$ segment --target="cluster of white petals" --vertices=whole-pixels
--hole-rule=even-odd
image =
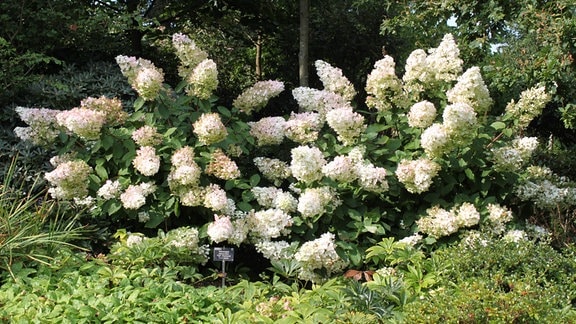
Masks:
[[[222,150],[218,148],[211,155],[211,159],[205,170],[206,174],[214,176],[220,179],[226,180],[230,180],[239,178],[241,174],[239,169],[236,163],[229,158]]]
[[[310,218],[322,216],[322,215],[333,210],[341,204],[341,201],[333,188],[326,186],[313,188],[306,188],[299,198],[297,208],[298,212],[305,218]]]
[[[322,152],[316,147],[302,146],[291,149],[291,160],[290,169],[293,176],[299,181],[306,183],[311,183],[320,180],[323,176],[322,169],[326,162]]]
[[[397,97],[402,96],[402,83],[396,74],[395,67],[395,63],[393,58],[389,56],[386,56],[374,64],[374,68],[370,74],[368,75],[365,88],[368,95],[366,102],[369,107],[381,111],[389,110],[392,106],[392,104],[398,101]]]
[[[137,185],[129,185],[127,189],[120,195],[120,199],[124,208],[127,209],[136,210],[145,205],[146,203],[146,197],[151,194],[156,190],[156,186],[151,182],[141,183]]]
[[[533,153],[539,145],[537,137],[521,137],[513,140],[510,146],[505,146],[491,149],[491,158],[494,163],[495,169],[501,171],[519,171],[530,159]]]
[[[287,213],[279,209],[272,209],[274,208],[258,211],[248,216],[248,221],[251,231],[250,235],[263,240],[269,240],[290,233],[290,227],[293,223],[292,217]]]
[[[270,260],[275,261],[291,258],[293,255],[293,245],[285,241],[276,241],[262,240],[255,244],[256,251],[260,253],[266,258]]]
[[[505,229],[505,225],[513,219],[513,215],[510,210],[498,204],[488,204],[487,209],[489,213],[487,218],[492,226],[492,230],[496,233],[502,233]]]
[[[284,90],[284,86],[283,82],[272,80],[265,81],[260,81],[256,83],[251,87],[247,89],[233,101],[233,106],[248,115],[252,114],[253,112],[258,111],[266,105],[270,99],[279,95]]]
[[[121,100],[117,98],[113,98],[111,99],[104,96],[98,97],[100,98],[90,97],[86,98],[81,101],[80,107],[88,109],[95,111],[99,111],[105,114],[107,124],[115,125],[122,124],[128,117],[128,113],[123,110]]]
[[[341,107],[348,107],[350,104],[340,95],[330,91],[325,90],[321,90],[305,87],[299,87],[292,90],[292,94],[299,106],[301,112],[315,112],[319,113],[319,118],[323,121],[328,111]]]
[[[59,125],[64,127],[71,132],[86,140],[95,140],[99,138],[101,129],[106,122],[106,115],[104,112],[83,108],[73,108],[73,109],[61,112],[56,115],[56,120]]]
[[[493,102],[487,87],[481,75],[479,67],[470,67],[465,73],[458,77],[458,81],[454,87],[446,92],[448,101],[451,103],[465,103],[471,106],[479,116],[488,113]]]
[[[71,161],[64,161],[58,164],[54,170],[45,174],[45,178],[52,186],[49,190],[49,192],[54,199],[71,200],[74,198],[85,198],[88,193],[89,176],[92,172],[92,168],[87,163],[82,160],[75,160]]]
[[[162,84],[164,81],[164,77],[162,69],[157,68],[151,61],[144,59],[120,55],[116,57],[116,61],[119,66],[122,73],[128,80],[131,85],[144,100],[154,100],[160,92],[162,88]]]
[[[161,143],[163,138],[161,134],[159,134],[156,127],[147,125],[145,125],[133,131],[131,136],[135,143],[141,146],[155,146]]]
[[[518,103],[513,100],[506,106],[506,113],[514,117],[517,122],[520,129],[526,128],[535,117],[541,114],[547,103],[551,100],[551,96],[546,90],[544,86],[538,86],[526,90],[521,93]]]
[[[209,99],[217,88],[219,83],[218,80],[218,72],[216,63],[211,59],[205,59],[196,66],[189,75],[187,79],[186,93],[190,96],[195,96],[201,99]]]
[[[341,69],[334,67],[328,63],[321,60],[315,61],[315,65],[317,72],[319,78],[323,84],[325,90],[338,94],[348,102],[352,100],[356,94],[356,92],[352,84],[343,74]]]
[[[250,135],[256,138],[257,142],[257,146],[274,145],[278,145],[283,141],[285,133],[286,124],[286,120],[282,117],[265,117],[256,122],[249,122],[248,124],[250,127]]]
[[[323,279],[314,271],[323,269],[326,270],[328,275],[330,275],[343,269],[348,264],[339,257],[336,251],[335,237],[334,234],[328,232],[321,235],[321,237],[312,241],[306,242],[299,248],[294,257],[300,264],[301,268],[298,275],[300,279],[314,282],[316,283],[321,281]]]
[[[417,160],[402,160],[399,164],[395,173],[398,179],[410,193],[419,193],[426,192],[429,188],[440,169],[440,165],[429,159],[425,158],[421,158]]]
[[[434,121],[437,116],[437,111],[433,103],[426,101],[422,101],[413,105],[410,109],[408,116],[408,124],[410,127],[425,128],[429,127]]]
[[[320,114],[315,112],[308,112],[296,113],[292,112],[289,118],[286,122],[284,132],[286,137],[295,142],[301,144],[305,144],[313,142],[317,140],[319,132],[323,125],[323,121],[320,117]]]
[[[339,182],[344,183],[350,183],[358,179],[357,168],[356,169],[357,163],[354,159],[349,156],[340,155],[335,157],[332,161],[326,164],[322,169],[323,174],[327,177]]]
[[[257,157],[253,159],[254,164],[266,179],[273,182],[276,185],[280,185],[284,179],[286,179],[291,176],[292,173],[289,165],[285,162],[278,159],[269,158],[263,157]]]
[[[159,172],[160,164],[160,156],[156,155],[156,151],[154,147],[148,146],[143,146],[138,149],[135,157],[132,163],[135,169],[143,175],[146,176],[152,176]]]
[[[354,143],[359,136],[363,133],[366,128],[363,116],[353,111],[351,107],[343,107],[331,110],[326,113],[326,120],[328,124],[336,133],[339,141],[340,141],[345,145],[350,145]]]
[[[102,198],[106,200],[112,199],[118,197],[121,191],[121,185],[119,181],[117,180],[114,181],[110,180],[106,180],[106,182],[99,188],[97,192],[97,196]]]
[[[435,206],[427,210],[427,215],[424,217],[416,221],[420,232],[425,233],[433,237],[438,238],[450,235],[457,232],[461,228],[472,227],[478,224],[480,220],[480,214],[474,205],[470,203],[464,203],[459,206],[455,206],[449,211],[439,207],[440,206]]]
[[[14,111],[19,115],[20,119],[26,123],[29,127],[16,127],[14,131],[17,137],[24,141],[29,141],[34,144],[43,146],[51,144],[58,136],[60,132],[56,127],[56,115],[61,111],[43,108],[34,108],[16,107]]]
[[[193,124],[193,132],[198,136],[198,140],[201,144],[205,145],[209,145],[217,143],[225,139],[228,134],[228,132],[225,126],[222,122],[219,113],[203,113]]]

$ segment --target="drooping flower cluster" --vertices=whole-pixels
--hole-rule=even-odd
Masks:
[[[181,64],[178,68],[179,76],[186,79],[197,65],[208,58],[208,54],[196,45],[197,44],[186,35],[181,33],[175,33],[172,37],[172,43],[175,49],[175,52],[180,61]]]
[[[321,277],[314,271],[323,269],[327,271],[328,275],[342,270],[347,265],[346,262],[341,259],[336,252],[336,246],[334,242],[335,238],[334,234],[328,232],[321,235],[321,237],[315,240],[303,243],[294,256],[301,266],[298,276],[300,279],[310,281],[317,283],[321,281]]]
[[[448,101],[453,104],[456,103],[464,103],[470,105],[479,116],[488,113],[493,102],[487,87],[482,78],[479,67],[470,67],[465,73],[458,77],[458,81],[454,87],[446,92]]]
[[[55,160],[50,160],[55,168],[54,170],[45,174],[45,178],[52,186],[49,190],[49,192],[54,199],[71,200],[75,198],[82,199],[88,195],[88,191],[89,177],[92,172],[92,168],[87,163],[82,160],[66,160],[54,163]]]
[[[274,185],[280,185],[284,179],[286,179],[291,176],[292,173],[289,165],[285,162],[278,159],[269,158],[263,157],[256,157],[253,161],[255,165],[263,176],[270,181],[274,183]]]
[[[424,217],[416,221],[420,232],[425,233],[435,238],[438,238],[450,235],[457,232],[460,228],[476,226],[480,220],[480,215],[475,206],[470,203],[465,203],[454,207],[449,211],[439,207],[440,206],[435,206],[427,210],[427,215]]]
[[[101,129],[106,121],[106,113],[81,107],[57,113],[56,118],[58,125],[65,127],[69,131],[86,140],[95,140],[99,138]]]
[[[252,115],[252,112],[258,111],[266,105],[270,99],[279,95],[284,89],[284,84],[279,81],[269,80],[267,81],[260,81],[256,83],[251,87],[247,89],[233,101],[233,106],[248,115]]]
[[[240,171],[236,163],[229,158],[222,150],[218,148],[212,153],[210,163],[206,166],[205,173],[214,176],[220,179],[227,180],[231,180],[240,177]]]
[[[336,132],[339,141],[340,141],[345,145],[350,145],[354,143],[359,136],[363,133],[366,128],[364,124],[364,117],[361,115],[353,111],[351,107],[343,107],[328,111],[326,114],[326,120],[329,126]]]
[[[89,97],[82,100],[80,104],[81,107],[95,111],[98,111],[104,113],[106,117],[105,123],[109,125],[120,125],[124,123],[128,117],[128,113],[124,111],[122,107],[122,103],[120,99],[116,98],[111,99],[104,96],[98,97],[100,98]]]
[[[299,181],[306,183],[311,183],[319,180],[323,177],[322,168],[326,163],[326,161],[321,151],[316,147],[304,146],[300,146],[291,150],[291,160],[290,169],[293,176]]]
[[[145,176],[152,176],[159,172],[160,164],[160,156],[156,155],[156,151],[154,147],[148,146],[143,146],[138,149],[135,157],[132,163],[135,169],[140,173]]]
[[[517,122],[517,127],[524,130],[534,118],[542,113],[542,111],[546,105],[551,99],[551,95],[547,93],[544,85],[526,90],[521,93],[518,103],[513,100],[506,106],[506,113],[512,116]]]
[[[129,185],[127,189],[120,195],[120,199],[124,208],[127,209],[136,210],[145,205],[146,203],[146,197],[156,191],[157,187],[153,182],[147,182],[134,185]]]
[[[261,119],[257,122],[249,122],[248,124],[250,127],[250,135],[256,138],[257,142],[257,146],[274,145],[278,145],[283,141],[285,132],[286,122],[283,117],[266,117]]]
[[[315,112],[319,113],[319,117],[322,122],[325,120],[326,113],[331,110],[341,107],[347,107],[351,105],[341,96],[333,92],[325,90],[319,90],[306,87],[299,87],[292,90],[292,94],[299,106],[301,112]]]
[[[332,211],[342,203],[334,189],[327,186],[312,188],[306,188],[299,198],[297,208],[303,218],[316,218],[321,216],[328,212]]]
[[[502,171],[517,171],[528,162],[539,143],[537,137],[523,137],[512,140],[511,146],[507,146],[491,149],[491,158],[495,165],[495,169]]]
[[[162,88],[162,84],[164,81],[164,77],[162,69],[156,67],[151,61],[144,59],[120,55],[116,57],[116,61],[119,66],[122,73],[128,80],[134,90],[145,100],[150,101],[155,99],[159,94]]]
[[[323,123],[319,113],[313,112],[308,112],[296,113],[292,112],[288,120],[286,121],[284,131],[286,137],[295,142],[301,144],[305,144],[313,142],[317,140],[319,132],[323,125]]]
[[[225,126],[222,122],[219,114],[215,113],[204,113],[199,117],[197,121],[193,123],[193,132],[198,136],[198,140],[201,144],[205,145],[209,145],[217,143],[225,139],[228,134],[228,132]]]
[[[356,92],[352,84],[343,74],[341,69],[332,66],[328,63],[321,60],[315,61],[315,65],[317,72],[319,78],[323,84],[324,88],[329,91],[340,95],[345,100],[349,102],[353,99],[356,94]]]
[[[375,63],[373,71],[368,75],[366,83],[366,91],[368,94],[366,101],[368,107],[381,111],[385,111],[391,108],[393,103],[398,103],[402,95],[402,84],[400,80],[396,75],[394,58],[387,56]]]
[[[429,127],[434,121],[437,115],[437,111],[433,103],[426,101],[422,101],[413,105],[410,109],[408,116],[408,124],[410,127],[425,128]]]
[[[157,128],[153,126],[144,125],[133,132],[131,136],[135,143],[141,146],[154,146],[159,145],[162,141],[162,135],[157,132]]]
[[[434,177],[438,174],[440,167],[436,162],[426,158],[420,158],[420,159],[411,161],[409,160],[402,160],[399,165],[395,173],[401,183],[403,183],[407,190],[412,193],[421,193],[427,191],[431,185]]]
[[[17,137],[25,141],[29,141],[35,145],[45,146],[51,144],[58,136],[60,132],[56,127],[56,115],[61,111],[42,108],[32,108],[16,107],[14,111],[19,115],[20,119],[26,123],[29,127],[16,127],[14,131]]]

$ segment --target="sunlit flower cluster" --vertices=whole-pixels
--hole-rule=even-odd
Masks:
[[[235,205],[233,201],[228,199],[225,191],[218,185],[213,183],[208,185],[205,189],[203,206],[207,208],[211,209],[216,212],[220,212],[226,215],[232,214],[235,210]]]
[[[251,231],[249,234],[262,240],[269,240],[290,233],[290,227],[293,223],[292,217],[287,213],[279,209],[264,209],[266,210],[257,211],[249,215],[248,218],[249,227]]]
[[[106,115],[104,112],[83,108],[73,108],[73,109],[61,112],[56,115],[56,120],[59,125],[64,127],[71,132],[86,140],[95,140],[99,138],[101,129],[106,121]]]
[[[160,156],[156,155],[156,151],[153,147],[149,146],[143,146],[138,149],[135,157],[132,163],[135,169],[143,175],[146,176],[152,176],[159,172],[160,164]]]
[[[317,74],[323,85],[326,90],[333,92],[340,95],[347,101],[351,101],[356,94],[356,92],[352,84],[343,74],[341,69],[332,66],[328,63],[318,59],[315,63]]]
[[[513,219],[513,215],[511,211],[506,208],[501,206],[498,204],[488,204],[487,209],[489,213],[487,218],[492,226],[492,230],[496,233],[502,233],[505,229],[505,225]]]
[[[463,60],[459,58],[460,52],[452,34],[446,34],[437,48],[429,50],[429,54],[425,60],[428,74],[431,79],[426,78],[425,81],[443,81],[448,82],[456,80],[458,76],[462,73]]]
[[[358,181],[361,188],[367,191],[379,193],[389,190],[389,186],[386,178],[387,172],[385,168],[381,167],[377,167],[367,161],[365,161],[356,165],[356,171],[358,175]]]
[[[422,101],[413,105],[410,109],[408,116],[408,124],[410,127],[425,128],[429,127],[434,121],[437,115],[437,111],[433,103],[426,101]]]
[[[180,227],[172,230],[167,233],[166,237],[167,245],[172,246],[179,248],[185,248],[191,250],[197,250],[199,241],[199,233],[197,228],[187,227]]]
[[[54,170],[45,174],[45,178],[52,186],[49,190],[49,192],[54,199],[71,200],[74,198],[79,198],[81,199],[87,196],[88,192],[88,181],[89,176],[92,172],[92,168],[87,163],[82,160],[74,160],[70,161],[63,161],[55,166]]]
[[[368,107],[381,111],[389,110],[392,106],[392,104],[398,102],[398,97],[402,95],[402,84],[400,80],[396,75],[394,58],[386,56],[375,63],[373,71],[368,75],[366,83],[366,91],[368,94],[366,101]]]
[[[60,132],[56,127],[56,115],[61,111],[42,108],[32,108],[16,107],[14,111],[19,115],[20,119],[26,123],[29,127],[16,127],[14,131],[17,137],[25,141],[29,141],[36,145],[40,145],[42,146],[51,144],[57,137]]]
[[[513,229],[515,230],[510,230],[504,234],[503,238],[502,238],[504,241],[518,243],[522,241],[524,241],[528,239],[528,235],[523,230],[519,230]]]
[[[453,207],[450,211],[444,209],[437,206],[428,209],[426,216],[416,221],[420,232],[430,235],[432,237],[438,238],[450,235],[457,232],[460,228],[476,226],[480,220],[480,214],[474,205],[470,203],[465,203],[461,205]]]
[[[424,150],[427,155],[432,158],[441,156],[449,150],[450,141],[449,134],[443,124],[439,123],[434,123],[429,127],[425,129],[421,136],[421,146]]]
[[[222,122],[219,114],[215,113],[204,113],[199,117],[197,121],[193,123],[193,131],[198,137],[199,142],[204,145],[209,145],[220,142],[225,139],[228,134],[227,130],[225,126]]]
[[[100,98],[89,97],[82,100],[80,104],[81,107],[95,111],[99,111],[104,113],[106,117],[106,124],[115,125],[123,124],[128,117],[128,113],[123,110],[121,100],[117,98],[110,99],[104,96],[98,97]]]
[[[491,155],[491,158],[495,165],[495,169],[502,171],[517,171],[528,162],[536,148],[538,147],[538,139],[535,137],[523,137],[512,140],[511,146],[506,146],[494,148],[490,151]]]
[[[423,237],[423,236],[417,233],[413,234],[413,235],[405,237],[398,241],[398,243],[401,243],[406,244],[412,246],[414,246],[422,241]]]
[[[171,170],[168,176],[168,183],[171,190],[174,194],[182,198],[182,203],[186,206],[192,206],[199,205],[203,199],[203,194],[199,194],[203,191],[197,188],[202,171],[201,169],[194,160],[194,152],[192,147],[186,146],[175,151],[171,158],[172,165]],[[181,196],[185,196],[189,199],[185,199]],[[197,199],[190,199],[194,197]]]
[[[212,175],[220,179],[227,180],[231,180],[240,177],[240,171],[236,163],[229,158],[222,150],[218,148],[212,153],[210,162],[206,167],[205,171],[207,175]]]
[[[350,183],[354,181],[358,178],[356,163],[350,156],[339,155],[335,157],[332,161],[323,166],[322,171],[325,176],[332,179],[342,183]]]
[[[164,81],[164,77],[162,69],[157,68],[151,61],[144,59],[120,55],[116,57],[116,61],[120,68],[122,73],[128,80],[131,85],[144,100],[154,100],[160,92],[162,88],[162,84]]]
[[[483,115],[489,111],[493,101],[487,87],[482,78],[479,67],[470,67],[465,73],[458,77],[458,81],[454,87],[446,92],[449,103],[464,103],[470,105],[478,115]]]
[[[451,141],[458,145],[463,146],[467,144],[470,137],[474,135],[474,131],[477,125],[477,114],[471,106],[465,103],[454,103],[456,104],[447,105],[444,109],[442,116],[443,120],[443,125],[449,136]]]
[[[421,193],[427,191],[431,185],[435,176],[437,175],[440,169],[440,165],[429,159],[425,158],[421,158],[417,160],[402,160],[399,165],[395,173],[399,180],[410,193]]]
[[[279,95],[284,90],[284,86],[283,82],[271,80],[261,81],[256,83],[251,87],[247,89],[233,101],[233,106],[248,115],[252,114],[252,112],[258,111],[266,105],[270,99]]]
[[[343,107],[331,110],[326,113],[326,120],[328,124],[336,133],[339,141],[340,141],[345,145],[349,145],[353,144],[366,128],[364,124],[364,117],[361,115],[353,111],[351,107]]]
[[[270,208],[279,209],[285,212],[290,213],[296,211],[298,200],[288,192],[286,192],[279,188],[273,187],[253,187],[251,190],[255,198],[259,205],[265,208]]]
[[[426,63],[426,59],[427,55],[425,51],[421,49],[415,49],[409,56],[406,61],[405,68],[405,72],[402,78],[404,85],[404,89],[412,93],[419,93],[424,90],[424,86],[422,85],[428,78],[428,73]]]
[[[341,201],[333,188],[326,186],[313,188],[306,188],[300,196],[298,200],[297,210],[301,214],[303,218],[312,218],[321,216],[328,212],[332,211],[341,204]]]
[[[347,265],[346,262],[341,259],[336,252],[336,246],[334,242],[335,238],[334,234],[328,232],[321,235],[321,237],[312,241],[306,242],[299,248],[294,257],[300,264],[301,268],[298,275],[300,279],[315,282],[321,282],[321,277],[314,271],[317,270],[325,269],[329,275],[342,270]]]
[[[162,142],[162,135],[157,132],[157,128],[153,126],[145,125],[133,131],[131,136],[135,143],[141,146],[156,146]]]
[[[318,137],[320,129],[322,128],[323,122],[318,112],[308,112],[296,113],[292,112],[285,124],[285,136],[296,143],[305,144],[316,141]]]
[[[256,157],[253,161],[255,166],[256,166],[261,174],[267,179],[272,182],[276,185],[280,185],[284,179],[286,179],[291,176],[292,173],[289,165],[285,162],[278,159],[269,158],[263,157]]]
[[[207,234],[212,242],[219,243],[227,240],[233,235],[234,229],[231,220],[229,216],[222,216],[214,215],[214,221],[210,223],[207,228]]]
[[[514,117],[518,124],[516,125],[521,129],[526,128],[535,117],[541,114],[547,103],[551,100],[551,96],[546,90],[544,86],[537,87],[534,87],[524,91],[521,94],[518,103],[513,100],[506,106],[506,113]]]
[[[549,179],[527,179],[518,184],[514,190],[514,192],[520,200],[533,202],[537,208],[544,210],[548,209],[553,210],[561,209],[562,210],[568,207],[576,205],[576,188],[572,185],[562,178],[553,178]]]
[[[276,241],[262,240],[255,244],[256,251],[260,253],[266,258],[272,261],[277,261],[283,259],[287,259],[292,257],[294,253],[294,245],[282,240],[280,241]]]
[[[293,176],[299,181],[310,183],[319,180],[323,177],[322,168],[326,163],[326,161],[321,151],[316,147],[304,146],[300,146],[291,150],[291,160],[290,169]]]
[[[286,122],[283,117],[265,117],[256,122],[249,122],[248,124],[250,127],[250,135],[256,138],[258,146],[273,145],[278,145],[283,141],[285,132]]]
[[[201,99],[209,99],[218,86],[218,72],[216,63],[210,59],[206,59],[197,65],[188,76],[187,81],[186,93],[190,96],[195,96]]]
[[[127,209],[136,210],[145,205],[146,203],[146,197],[156,191],[157,186],[150,182],[145,183],[141,183],[137,185],[129,185],[127,189],[120,195],[120,199],[124,208]]]

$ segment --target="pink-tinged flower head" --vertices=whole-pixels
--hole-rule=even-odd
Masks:
[[[403,183],[407,190],[412,193],[421,193],[427,191],[431,185],[434,177],[438,174],[440,167],[437,163],[429,159],[423,158],[411,161],[409,160],[402,160],[399,165],[395,173],[401,183]]]
[[[71,132],[86,140],[95,140],[99,138],[101,129],[106,121],[106,117],[105,113],[84,108],[74,108],[70,110],[61,112],[56,115],[56,119],[59,125],[64,127]]]
[[[343,97],[346,101],[350,102],[356,94],[356,92],[352,84],[343,74],[341,69],[332,66],[328,63],[318,59],[315,63],[315,66],[317,70],[317,74],[324,86],[325,90],[333,92],[338,94]]]
[[[92,172],[92,168],[85,162],[81,160],[74,160],[60,163],[54,170],[45,174],[45,178],[52,186],[49,191],[53,197],[57,199],[70,200],[74,198],[84,199],[88,193],[89,176]]]
[[[263,157],[256,157],[253,161],[255,165],[265,178],[271,181],[276,185],[280,185],[284,179],[286,179],[291,176],[291,171],[289,166],[286,162],[276,159],[267,158]]]
[[[218,243],[228,240],[232,236],[234,232],[234,228],[229,216],[222,216],[214,215],[214,221],[208,225],[207,233],[211,241]]]
[[[145,205],[146,201],[146,197],[152,193],[156,190],[156,186],[152,183],[142,183],[138,185],[131,185],[120,195],[120,199],[125,209],[136,210]]]
[[[324,121],[325,116],[328,111],[338,108],[351,106],[341,95],[340,95],[330,91],[313,89],[306,87],[299,87],[292,90],[292,94],[299,106],[301,111],[308,112],[315,112],[319,113],[320,120]]]
[[[330,162],[323,167],[322,171],[326,177],[330,178],[339,182],[346,183],[350,183],[354,181],[358,178],[356,171],[356,164],[351,157],[347,156],[336,156],[333,161]]]
[[[148,146],[144,146],[138,149],[137,154],[133,161],[133,164],[136,170],[145,176],[152,176],[156,174],[159,170],[160,164],[160,157],[156,153],[155,148]]]
[[[323,279],[314,271],[320,269],[325,269],[329,275],[335,272],[340,271],[346,267],[347,263],[341,259],[336,251],[335,235],[331,233],[324,233],[318,239],[304,243],[298,250],[296,254],[294,254],[294,258],[301,266],[298,277],[303,280],[308,280],[317,283]]]
[[[157,128],[149,125],[144,125],[133,132],[131,138],[140,146],[154,146],[159,145],[162,141],[162,135],[157,132]]]
[[[300,144],[305,144],[313,142],[317,140],[319,132],[323,125],[323,123],[319,113],[311,112],[296,113],[292,112],[290,117],[285,124],[285,136],[291,140]]]
[[[29,141],[36,145],[40,145],[43,146],[51,144],[56,139],[60,132],[56,126],[56,115],[61,111],[42,108],[32,108],[16,107],[15,110],[22,121],[29,125],[29,127],[16,127],[14,131],[17,137],[25,141]]]
[[[115,58],[120,67],[121,71],[133,88],[145,100],[154,100],[158,95],[162,88],[162,84],[164,81],[164,77],[162,69],[157,68],[151,61],[144,59],[138,59],[134,57],[129,57],[120,55]]]
[[[122,124],[128,118],[128,113],[123,110],[121,100],[117,98],[110,99],[104,96],[98,98],[90,97],[82,100],[80,106],[87,109],[103,112],[106,117],[106,124],[115,125]]]
[[[228,134],[227,130],[217,113],[204,113],[193,125],[193,131],[198,137],[199,142],[204,145],[209,145],[217,143],[225,139]]]
[[[215,176],[220,179],[227,180],[231,180],[240,177],[240,172],[236,163],[229,158],[221,149],[216,149],[212,154],[211,159],[205,170],[206,174]]]
[[[332,211],[341,204],[341,200],[339,200],[335,191],[331,187],[323,186],[325,187],[311,188],[307,188],[301,195],[298,200],[297,210],[301,214],[303,218],[311,218],[321,216],[328,212]]]
[[[256,83],[251,87],[247,89],[233,101],[233,106],[248,115],[252,114],[252,112],[258,111],[266,105],[270,99],[279,95],[284,89],[284,84],[279,81],[269,80],[267,81],[260,81]]]
[[[188,37],[188,36],[181,33],[175,33],[172,38],[172,43],[175,49],[177,55],[181,62],[181,66],[179,71],[182,78],[187,78],[191,70],[195,68],[201,62],[208,58],[208,54],[197,46],[195,42]]]
[[[265,117],[256,122],[249,122],[248,124],[250,127],[250,135],[256,138],[258,146],[273,145],[278,145],[283,141],[285,133],[286,122],[283,117]]]

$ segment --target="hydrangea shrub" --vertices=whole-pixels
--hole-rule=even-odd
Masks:
[[[290,90],[300,109],[287,116],[270,116],[255,120],[251,117],[285,89],[282,81],[259,81],[235,99],[231,108],[219,106],[212,94],[218,84],[217,69],[213,61],[187,36],[177,33],[173,38],[174,49],[182,64],[178,72],[183,81],[174,88],[164,83],[162,71],[145,59],[122,56],[116,58],[122,72],[140,96],[129,113],[118,108],[118,99],[89,98],[70,111],[18,108],[18,112],[29,127],[15,130],[19,136],[36,144],[54,143],[62,149],[54,170],[46,175],[54,197],[90,206],[95,217],[106,217],[122,223],[141,222],[154,229],[187,211],[188,220],[200,229],[200,238],[215,244],[250,244],[270,260],[295,259],[300,263],[300,278],[317,281],[319,272],[332,273],[362,262],[364,249],[387,236],[425,238],[430,243],[482,223],[492,225],[499,233],[510,219],[506,207],[515,197],[535,202],[540,208],[550,208],[540,199],[551,191],[542,189],[543,185],[563,193],[553,196],[557,205],[566,206],[576,202],[574,190],[562,179],[553,182],[553,175],[528,167],[532,153],[539,145],[537,139],[523,136],[528,123],[540,113],[550,98],[543,85],[528,89],[499,116],[490,115],[492,101],[477,66],[464,71],[454,38],[448,34],[436,49],[415,51],[409,56],[403,77],[396,76],[394,59],[388,55],[376,62],[366,81],[368,111],[358,110],[353,102],[357,91],[339,69],[319,60],[315,65],[324,89],[301,87]]]

